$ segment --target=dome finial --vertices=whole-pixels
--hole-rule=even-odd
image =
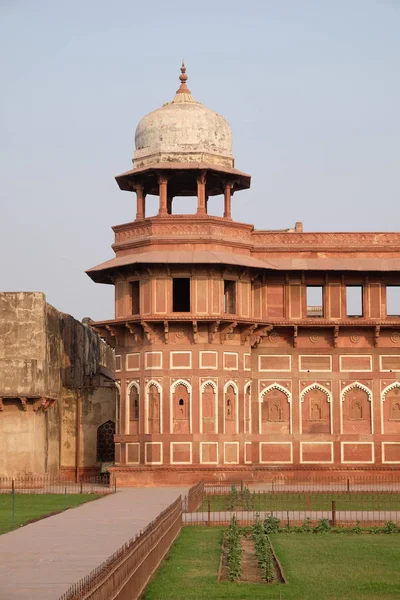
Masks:
[[[186,74],[186,68],[184,62],[184,60],[182,60],[181,70],[181,74],[179,78],[181,82],[180,86],[176,93],[182,93],[189,94],[191,93],[186,84],[188,77]]]

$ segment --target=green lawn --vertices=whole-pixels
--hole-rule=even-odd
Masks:
[[[15,515],[14,528],[12,521],[12,498],[11,494],[0,494],[0,533],[5,533],[21,526],[32,520],[69,508],[75,507],[88,501],[100,497],[93,494],[15,494]]]
[[[326,493],[320,494],[308,493],[254,493],[249,496],[249,500],[246,506],[239,499],[235,507],[239,510],[270,511],[279,511],[332,510],[332,500],[336,500],[336,509],[352,511],[373,510],[400,511],[400,494],[394,493],[381,493],[377,494],[359,493]],[[210,507],[212,512],[230,510],[232,499],[231,495],[216,495],[203,498],[204,499],[197,512],[208,512],[208,499],[210,499]]]
[[[270,537],[284,569],[288,584],[269,585],[221,582],[216,582],[224,527],[198,527],[190,526],[183,529],[168,556],[147,588],[143,600],[210,600],[221,599],[244,600],[248,599],[295,600],[367,600],[399,599],[400,595],[400,544],[398,535],[278,534]]]

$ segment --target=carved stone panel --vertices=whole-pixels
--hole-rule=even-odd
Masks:
[[[290,407],[286,394],[280,390],[272,389],[263,396],[261,407],[261,430],[263,434],[277,433],[286,434],[290,434]]]
[[[330,406],[327,395],[321,389],[313,389],[306,393],[301,404],[302,416],[302,432],[311,434],[322,433],[330,433]]]
[[[189,392],[186,386],[182,384],[178,384],[173,393],[173,433],[190,433],[190,397]]]

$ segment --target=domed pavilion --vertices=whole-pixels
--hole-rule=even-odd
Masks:
[[[321,479],[341,482],[356,473],[366,478],[378,475],[396,479],[400,462],[400,308],[394,300],[400,289],[400,233],[304,233],[301,222],[285,230],[256,230],[252,225],[232,221],[231,211],[232,194],[250,188],[250,176],[234,168],[231,128],[224,118],[195,100],[187,86],[186,68],[182,63],[179,88],[172,100],[142,118],[137,126],[132,169],[116,177],[120,189],[137,194],[136,220],[115,227],[114,258],[87,271],[93,281],[115,286],[115,318],[91,324],[116,350],[116,406],[115,465],[112,469],[118,485],[189,484],[199,481],[255,482]],[[174,197],[197,197],[197,214],[174,214]],[[223,217],[208,214],[208,198],[218,195],[224,198]],[[146,216],[146,198],[149,194],[159,197],[158,215]]]

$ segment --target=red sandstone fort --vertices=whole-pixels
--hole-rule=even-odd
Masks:
[[[93,281],[115,286],[115,318],[83,325],[47,305],[42,294],[0,293],[0,469],[9,476],[19,471],[60,473],[78,479],[80,474],[98,472],[101,463],[113,463],[115,441],[115,466],[111,467],[118,485],[187,484],[203,479],[210,481],[268,481],[275,478],[305,480],[316,476],[334,481],[355,473],[397,475],[400,461],[400,233],[306,233],[298,222],[293,229],[270,231],[231,220],[231,197],[250,187],[250,176],[235,168],[230,127],[223,117],[194,100],[186,84],[186,68],[182,65],[179,88],[173,100],[142,118],[136,130],[133,168],[116,178],[121,191],[135,192],[137,201],[136,220],[115,227],[114,258],[87,271]],[[197,214],[174,214],[174,197],[197,197]],[[209,196],[220,196],[224,206],[223,217],[213,216],[208,209]],[[146,217],[146,195],[159,196],[158,215]],[[110,346],[115,348],[115,379],[113,358]]]
[[[118,390],[114,472],[120,485],[152,483],[189,483],[200,479],[260,481],[278,476],[304,479],[316,470],[332,479],[351,470],[372,473],[397,470],[400,463],[400,306],[395,306],[400,280],[400,233],[305,233],[300,222],[292,229],[276,231],[254,229],[253,225],[234,222],[231,216],[231,197],[250,187],[250,176],[235,168],[231,147],[231,131],[226,119],[194,100],[186,84],[186,69],[182,65],[181,84],[173,100],[143,118],[136,129],[133,168],[116,178],[120,189],[137,193],[136,220],[115,227],[114,258],[87,271],[94,281],[115,286],[115,319],[94,323],[95,330],[116,348],[116,373]],[[173,214],[173,201],[176,196],[198,196],[196,215]],[[223,218],[208,213],[208,198],[219,194],[224,200]],[[146,194],[159,196],[159,211],[155,217],[146,217]]]

